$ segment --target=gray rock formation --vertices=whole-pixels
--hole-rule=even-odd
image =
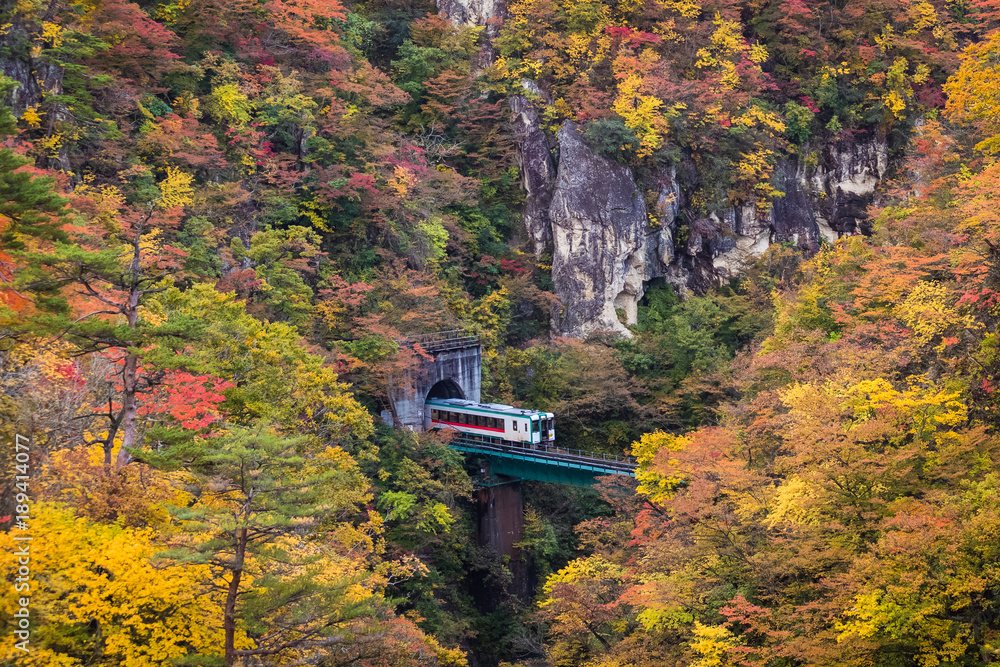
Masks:
[[[541,128],[538,115],[533,105],[524,96],[515,96],[510,99],[512,113],[512,130],[515,141],[518,146],[517,158],[525,196],[522,218],[527,232],[532,242],[535,256],[551,251],[552,233],[549,210],[556,178],[556,167],[548,137]]]
[[[864,230],[867,206],[888,165],[888,152],[885,140],[854,141],[824,147],[816,160],[808,163],[795,157],[777,165],[776,187],[787,194],[763,212],[752,206],[733,207],[699,219],[684,210],[683,191],[673,169],[654,175],[654,182],[643,182],[642,189],[660,193],[653,211],[649,212],[639,186],[629,168],[596,155],[583,141],[575,124],[567,123],[559,130],[557,146],[541,127],[539,115],[528,98],[544,98],[544,92],[531,82],[523,81],[527,95],[511,97],[513,131],[526,198],[522,216],[535,255],[553,253],[553,283],[563,308],[553,316],[552,328],[555,335],[584,336],[603,330],[630,335],[619,319],[620,312],[627,324],[635,324],[638,304],[650,279],[663,278],[682,294],[706,289],[736,274],[774,243],[789,242],[814,252],[821,243]],[[437,8],[456,24],[486,26],[492,34],[505,10],[505,0],[437,0]]]
[[[713,253],[712,260],[720,278],[736,275],[749,260],[763,252],[771,243],[788,242],[814,252],[822,241],[832,242],[843,236],[867,232],[867,209],[872,201],[872,196],[888,166],[888,146],[883,139],[870,139],[866,141],[827,146],[822,150],[816,163],[809,166],[799,159],[789,159],[778,164],[776,187],[786,195],[775,200],[772,207],[761,216],[753,207],[744,207],[735,213],[737,224],[728,227],[732,232],[732,248]]]
[[[489,26],[491,20],[499,18],[502,14],[505,8],[504,0],[437,0],[437,6],[439,13],[444,13],[454,24],[468,26]]]
[[[559,130],[560,164],[549,210],[553,242],[553,281],[563,306],[553,325],[559,334],[582,338],[597,331],[610,331],[629,335],[614,311],[619,307],[634,321],[634,307],[643,291],[643,284],[652,277],[649,266],[650,246],[656,244],[661,235],[651,231],[645,204],[628,167],[597,155],[584,141],[576,123],[566,122]]]
[[[10,106],[15,117],[20,117],[27,108],[40,106],[46,97],[52,98],[63,94],[63,83],[64,71],[62,67],[43,58],[32,58],[24,54],[22,56],[10,55],[0,58],[0,74],[16,81],[19,85],[13,88],[4,99],[0,99],[0,103]],[[7,44],[30,44],[31,37],[23,25],[9,26],[4,38]],[[54,125],[69,119],[70,115],[64,103],[59,102],[51,105],[44,119],[46,123],[50,122]],[[71,170],[66,147],[60,147],[57,154],[46,159],[44,166],[66,171]]]
[[[553,150],[528,99],[516,96],[512,101],[514,128],[526,197],[524,224],[538,255],[551,246],[553,254],[553,283],[563,308],[553,316],[552,328],[555,335],[585,337],[600,330],[630,335],[620,320],[634,324],[638,305],[650,280],[662,277],[681,293],[702,291],[737,274],[773,243],[789,242],[811,251],[818,250],[820,243],[866,230],[866,210],[889,162],[886,141],[877,139],[827,146],[808,164],[796,157],[779,163],[775,181],[785,195],[764,211],[751,206],[726,209],[698,219],[684,209],[684,192],[672,168],[643,181],[642,189],[659,193],[654,210],[650,211],[630,168],[597,155],[583,140],[579,127],[568,121],[558,132],[558,167],[554,166]]]

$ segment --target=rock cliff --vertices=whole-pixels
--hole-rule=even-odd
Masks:
[[[615,307],[626,307],[633,302],[632,291],[641,295],[643,281],[649,278],[647,249],[652,243],[646,238],[650,228],[645,204],[629,168],[597,155],[585,142],[576,124],[567,121],[559,131],[560,164],[549,208],[553,249],[553,279],[563,306],[553,325],[557,332],[571,336],[585,336],[597,330],[626,332],[615,313]]]
[[[684,191],[673,170],[663,170],[639,184],[629,167],[598,155],[586,144],[578,126],[568,121],[559,130],[555,147],[542,129],[536,112],[526,98],[514,97],[511,103],[526,201],[522,218],[537,255],[552,249],[553,281],[563,307],[552,316],[553,335],[584,337],[602,330],[629,336],[621,321],[635,324],[638,304],[650,280],[663,278],[681,292],[704,290],[738,273],[753,258],[775,243],[789,242],[814,252],[822,241],[866,231],[865,211],[888,165],[888,145],[879,138],[828,146],[814,152],[808,163],[794,156],[779,163],[775,185],[786,194],[763,212],[751,206],[724,209],[707,217],[697,217],[685,208]]]
[[[454,24],[469,26],[488,26],[491,20],[500,17],[505,7],[504,0],[437,0],[437,6],[439,13],[444,13]]]
[[[552,146],[547,136],[540,126],[539,117],[533,105],[524,96],[515,96],[510,99],[512,114],[512,131],[518,150],[516,154],[525,196],[522,216],[527,233],[531,239],[536,257],[551,250],[552,234],[549,210],[557,175]]]
[[[26,57],[26,54],[19,56],[8,53],[0,57],[0,75],[10,78],[18,83],[2,103],[9,105],[15,117],[20,117],[26,109],[39,107],[46,96],[56,98],[63,94],[63,86],[64,68],[43,58]],[[30,43],[31,37],[23,25],[8,25],[5,29],[4,38],[8,45]],[[70,170],[66,146],[58,147],[56,153],[43,161],[44,166],[64,171]],[[64,102],[55,102],[47,112],[47,119],[56,124],[66,120],[71,116]]]

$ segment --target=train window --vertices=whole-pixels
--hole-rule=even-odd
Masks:
[[[448,412],[448,421],[454,423],[458,422],[457,421],[457,417],[456,413],[452,412]]]
[[[515,419],[515,421],[513,423],[513,430],[516,431],[518,430],[518,424]]]
[[[439,419],[438,418],[438,412],[436,409],[432,409],[431,414],[431,418],[435,420]]]

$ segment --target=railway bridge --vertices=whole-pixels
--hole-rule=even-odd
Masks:
[[[481,402],[481,346],[477,336],[454,330],[413,337],[403,344],[413,349],[415,362],[407,373],[396,381],[396,388],[392,393],[394,412],[400,426],[412,430],[423,430],[425,422],[424,403],[429,398],[457,398]],[[581,486],[590,486],[598,475],[623,475],[634,476],[635,462],[629,457],[589,452],[560,447],[547,450],[538,450],[506,444],[500,440],[467,434],[461,434],[450,443],[453,449],[488,459],[490,476],[502,475],[507,477]],[[556,414],[556,440],[558,444],[559,418]]]
[[[462,433],[448,444],[454,449],[484,458],[489,466],[487,479],[500,475],[508,478],[525,479],[578,486],[591,486],[597,476],[616,475],[635,476],[636,463],[632,457],[558,447],[547,450],[537,450],[508,444],[492,439]],[[503,477],[491,484],[503,483]],[[484,481],[482,485],[491,485],[490,481]]]

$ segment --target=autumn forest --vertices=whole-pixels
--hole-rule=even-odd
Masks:
[[[986,0],[439,0],[0,0],[0,560],[0,664],[36,667],[277,666],[358,667],[969,667],[1000,662],[1000,2]],[[523,481],[523,525],[514,556],[498,554],[476,536],[481,462],[448,446],[452,433],[394,428],[393,388],[428,355],[413,337],[451,329],[480,339],[483,401],[553,412],[561,446],[636,458],[636,476],[603,476],[591,488]],[[617,189],[605,211],[571,204],[595,179]],[[639,213],[626,244],[619,198]]]

